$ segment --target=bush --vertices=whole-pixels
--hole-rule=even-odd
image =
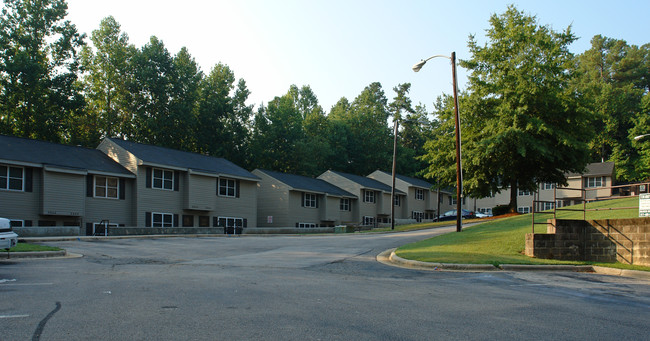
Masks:
[[[509,213],[510,207],[509,205],[498,205],[494,207],[493,208],[492,210],[493,216],[497,216]]]

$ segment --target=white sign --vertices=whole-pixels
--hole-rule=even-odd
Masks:
[[[272,224],[273,222],[273,216],[267,216],[267,223]]]
[[[639,197],[639,217],[650,217],[650,193],[646,193],[644,194],[640,194]]]

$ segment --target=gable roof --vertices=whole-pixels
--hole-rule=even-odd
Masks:
[[[278,172],[259,169],[256,170],[272,177],[296,190],[300,190],[310,192],[315,192],[344,197],[357,198],[357,196],[350,193],[328,182],[321,179],[317,179],[304,176],[297,175]]]
[[[426,189],[430,189],[434,186],[433,185],[424,180],[416,178],[406,176],[398,174],[395,174],[395,177],[407,183],[413,187],[418,187]],[[389,176],[392,176],[392,173],[390,173],[380,170],[376,170]]]
[[[599,162],[597,163],[591,163],[587,165],[585,172],[581,173],[570,173],[566,176],[568,177],[593,176],[613,176],[614,172],[614,162]]]
[[[373,179],[367,177],[346,173],[335,171],[330,170],[330,172],[343,177],[360,185],[364,188],[378,190],[390,193],[392,188],[391,186],[385,184]],[[401,194],[405,194],[405,193],[395,188],[395,193]]]
[[[144,144],[113,138],[106,138],[132,154],[145,163],[158,164],[156,165],[175,167],[210,173],[217,175],[227,175],[254,180],[259,180],[259,178],[243,168],[236,165],[230,161],[223,158],[215,157],[189,152],[151,145]]]
[[[71,170],[108,173],[128,177],[133,177],[135,176],[121,165],[99,150],[82,147],[66,145],[38,140],[4,135],[0,135],[0,160],[19,162],[37,165],[41,167],[53,166]]]

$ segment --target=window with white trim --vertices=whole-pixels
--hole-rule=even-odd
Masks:
[[[551,190],[555,188],[555,184],[553,183],[543,183],[542,188],[544,190]]]
[[[555,206],[553,202],[543,202],[542,205],[542,210],[550,210],[554,209]]]
[[[229,217],[218,217],[218,226],[221,227],[243,227],[243,218]]]
[[[155,213],[155,212],[151,214],[152,216],[152,227],[162,227],[164,228],[169,227],[173,227],[173,214],[169,213]]]
[[[606,181],[605,177],[585,177],[584,180],[584,187],[587,188],[605,187]]]
[[[17,191],[24,191],[24,168],[11,166],[0,165],[0,189],[10,190]]]
[[[395,195],[394,198],[394,205],[397,206],[401,206],[401,196],[399,195]]]
[[[236,197],[237,189],[237,181],[233,179],[221,178],[219,178],[219,196],[232,197]]]
[[[422,189],[416,188],[415,191],[415,199],[418,200],[424,200],[424,190]]]
[[[419,211],[412,211],[412,219],[414,219],[419,222],[421,222],[424,217],[424,213]]]
[[[531,192],[527,190],[523,190],[519,189],[518,192],[518,196],[527,196],[531,195]]]
[[[340,201],[340,210],[343,211],[350,211],[350,199],[348,198],[341,198]]]
[[[517,209],[518,213],[525,214],[530,213],[532,210],[533,209],[529,206],[519,206]]]
[[[364,216],[363,219],[362,225],[374,225],[375,219],[374,217],[370,216]]]
[[[313,208],[317,208],[317,196],[316,194],[308,193],[304,193],[303,196],[303,206],[306,207]]]
[[[301,228],[316,228],[316,224],[314,223],[298,223],[298,227]]]
[[[174,172],[170,170],[166,170],[157,168],[152,168],[152,188],[168,190],[174,190]]]
[[[119,181],[117,177],[96,176],[98,175],[94,176],[95,183],[95,187],[94,196],[100,198],[109,198],[118,199],[118,185]]]
[[[375,201],[375,192],[370,190],[364,190],[364,202],[374,203]]]
[[[450,196],[449,199],[449,204],[452,205],[456,205],[457,203],[456,197],[454,196]],[[462,197],[462,205],[465,205],[466,203],[466,198],[464,197]]]

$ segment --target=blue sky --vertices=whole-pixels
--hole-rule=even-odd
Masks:
[[[452,92],[451,69],[448,59],[433,59],[417,74],[410,67],[421,59],[438,54],[448,55],[455,50],[458,59],[469,58],[467,46],[468,36],[473,33],[482,44],[490,15],[503,13],[509,4],[537,17],[540,23],[560,32],[572,24],[572,30],[579,40],[570,46],[573,53],[581,53],[590,47],[590,39],[597,34],[625,40],[630,44],[642,45],[650,42],[647,18],[650,11],[650,0],[589,1],[566,0],[526,1],[508,1],[342,0],[263,0],[202,1],[196,0],[172,1],[116,0],[108,1],[68,0],[69,14],[67,18],[88,35],[98,27],[101,19],[110,15],[114,16],[135,45],[141,47],[153,34],[161,39],[172,55],[185,45],[206,74],[219,61],[229,66],[238,78],[244,78],[251,93],[249,103],[258,106],[286,93],[291,84],[310,85],[326,112],[343,96],[351,101],[370,83],[380,81],[389,100],[394,97],[393,86],[408,82],[412,84],[410,95],[414,104],[423,103],[431,110],[432,104],[439,95]],[[458,71],[460,89],[464,88],[466,72],[460,67]]]

